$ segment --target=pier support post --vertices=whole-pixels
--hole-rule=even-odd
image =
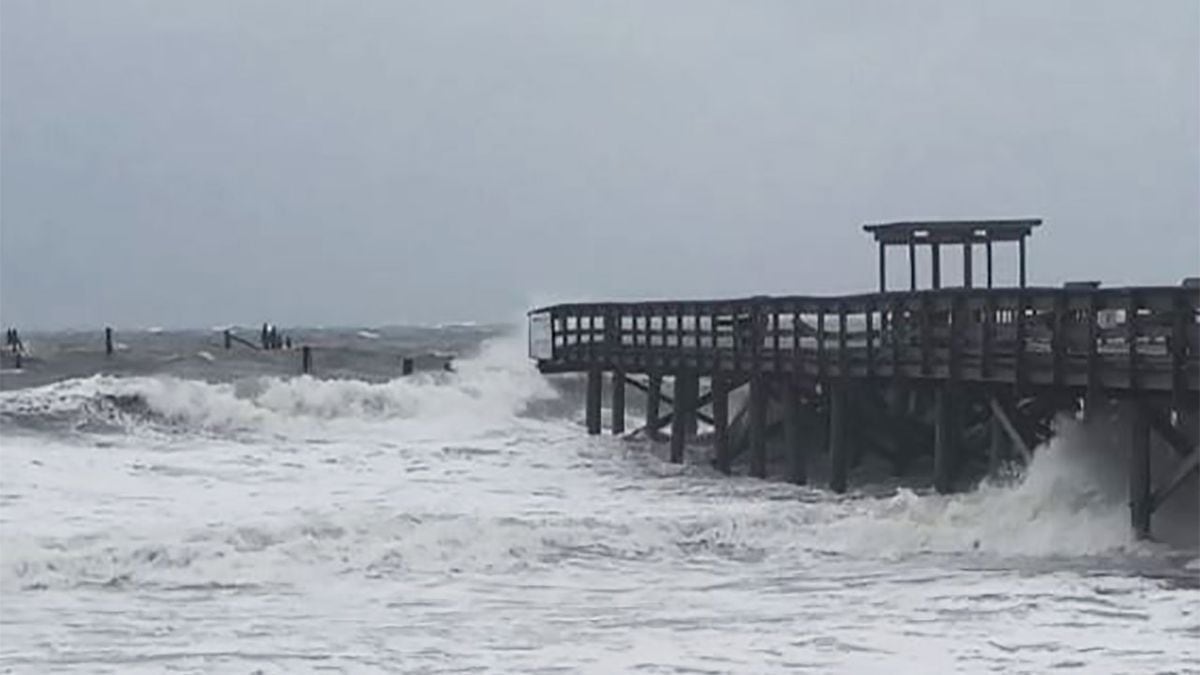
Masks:
[[[752,477],[766,478],[766,417],[768,400],[767,383],[763,375],[755,374],[750,381],[749,402],[749,439],[750,445],[749,472]]]
[[[622,370],[618,369],[613,371],[611,381],[611,412],[612,416],[611,423],[611,430],[613,435],[619,435],[624,433],[625,429],[625,375]]]
[[[829,429],[828,434],[829,454],[831,463],[830,482],[830,489],[837,493],[843,493],[847,490],[848,484],[849,453],[847,447],[845,430],[846,402],[846,395],[844,383],[837,382],[830,385],[829,400]]]
[[[799,388],[796,382],[788,380],[785,385],[783,401],[784,411],[784,432],[788,461],[788,478],[790,482],[800,485],[807,484],[807,459],[800,429],[801,402]]]
[[[311,347],[307,345],[302,347],[302,361],[301,366],[302,374],[310,374],[312,369],[312,362]]]
[[[1148,538],[1150,534],[1152,507],[1151,497],[1150,432],[1150,425],[1146,414],[1136,406],[1130,406],[1132,410],[1131,427],[1132,431],[1130,463],[1128,474],[1129,478],[1129,487],[1131,523],[1137,538]]]
[[[699,376],[692,372],[680,372],[675,377],[675,392],[674,408],[677,417],[681,417],[685,438],[695,437],[698,429],[698,419],[696,413],[696,406],[699,395]]]
[[[224,343],[224,349],[228,350],[232,348],[232,337],[230,329],[225,329],[223,333]]]
[[[656,432],[654,426],[657,423],[660,416],[662,389],[662,375],[655,373],[649,373],[646,394],[646,422],[647,436],[653,440],[656,438]]]
[[[587,432],[590,435],[597,435],[601,433],[601,403],[603,372],[598,368],[592,368],[587,373],[585,412]]]
[[[670,440],[670,451],[669,462],[679,464],[684,462],[684,452],[686,437],[685,425],[682,416],[677,414],[672,416],[671,424],[672,424]]]
[[[989,426],[990,441],[988,459],[988,475],[994,477],[998,475],[1002,459],[1006,452],[1007,439],[1005,430],[1001,421],[994,412],[990,419]]]
[[[105,327],[105,345],[106,355],[110,356],[114,353],[113,334],[113,329],[110,327]]]
[[[714,442],[716,468],[722,473],[728,475],[731,471],[731,458],[728,434],[728,394],[729,382],[722,376],[714,375],[711,380],[713,422],[714,430]]]
[[[957,418],[954,399],[956,391],[946,384],[935,389],[935,440],[934,463],[934,486],[937,492],[944,494],[950,493],[953,489],[955,473],[958,457],[959,434],[956,426]]]
[[[401,371],[404,376],[413,374],[414,370],[414,359],[411,357],[403,357],[401,364]]]

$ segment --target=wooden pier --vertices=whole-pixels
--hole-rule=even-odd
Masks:
[[[779,436],[786,451],[786,478],[803,484],[814,461],[828,462],[829,488],[845,492],[851,472],[868,450],[886,459],[900,475],[921,455],[932,455],[932,485],[942,493],[962,487],[967,464],[994,470],[1009,457],[1028,462],[1034,448],[1051,434],[1051,419],[1064,412],[1090,419],[1119,417],[1128,433],[1131,523],[1139,535],[1149,535],[1152,515],[1176,490],[1198,476],[1197,428],[1200,403],[1200,288],[1192,278],[1177,286],[1103,288],[1093,281],[1048,288],[1026,287],[1026,241],[1039,219],[892,223],[864,226],[878,243],[879,292],[834,297],[795,296],[710,300],[559,304],[530,312],[530,352],[542,373],[587,373],[586,423],[589,433],[600,434],[604,374],[610,374],[612,432],[625,433],[625,385],[647,392],[647,423],[635,431],[656,439],[670,425],[670,460],[679,463],[700,419],[711,425],[716,467],[728,473],[736,456],[747,452],[750,476],[768,475],[767,442]],[[997,287],[992,248],[1002,242],[1020,249],[1016,285]],[[910,284],[904,291],[886,289],[887,247],[907,249]],[[941,250],[949,246],[962,248],[962,285],[943,286]],[[1152,437],[1173,450],[1167,479],[1154,482],[1150,464]],[[919,252],[928,252],[930,288],[918,288]],[[742,409],[730,417],[730,393],[746,386]],[[984,284],[975,286],[974,253],[983,252]],[[673,398],[662,390],[669,377]]]

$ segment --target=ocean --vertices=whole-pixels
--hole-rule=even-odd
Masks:
[[[116,354],[105,358],[100,333],[54,333],[24,336],[31,353],[19,373],[7,359],[0,380],[0,664],[2,672],[219,673],[391,672],[898,673],[1200,673],[1200,570],[1195,543],[1139,542],[1132,537],[1122,476],[1069,419],[1023,472],[951,497],[935,495],[919,482],[871,487],[856,482],[849,494],[715,473],[704,443],[689,447],[685,465],[671,465],[661,444],[584,434],[579,380],[541,377],[527,357],[524,334],[504,327],[448,326],[435,328],[307,329],[290,333],[314,349],[314,375],[300,375],[298,351],[224,350],[220,331],[118,331]],[[417,373],[400,377],[400,358],[416,357]]]

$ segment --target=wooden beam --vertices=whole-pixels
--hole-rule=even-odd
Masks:
[[[933,289],[941,289],[941,267],[940,244],[934,243],[930,245],[932,258],[931,265],[932,272],[931,281]]]
[[[1194,452],[1181,461],[1172,476],[1167,482],[1164,487],[1154,491],[1150,498],[1150,510],[1156,510],[1191,476],[1200,471],[1200,453]]]
[[[917,259],[915,241],[910,237],[907,242],[908,248],[908,253],[910,272],[910,290],[914,291],[917,290]]]
[[[1000,424],[1009,437],[1013,444],[1021,454],[1026,466],[1032,461],[1032,453],[1025,439],[1013,422],[1006,408],[995,396],[989,398],[989,403],[993,416]]]
[[[649,401],[652,396],[653,388],[651,388],[651,397],[648,397],[647,420],[646,424],[626,434],[627,439],[641,433],[653,434],[669,424],[673,424],[677,411],[673,410],[667,414],[651,418],[651,406]],[[710,425],[714,424],[713,417],[702,412],[698,409],[710,403],[713,393],[709,391],[697,398],[694,405],[690,409],[697,418]],[[670,403],[674,402],[670,397],[660,393],[659,398]],[[659,407],[655,404],[652,411],[657,411]],[[630,382],[635,382],[631,379],[626,380]]]
[[[1197,454],[1198,449],[1196,445],[1192,443],[1186,434],[1172,425],[1169,418],[1145,402],[1140,402],[1139,406],[1141,414],[1145,415],[1150,426],[1180,457],[1187,457]]]
[[[879,285],[879,292],[882,293],[886,292],[886,246],[881,240],[878,244],[878,263]]]

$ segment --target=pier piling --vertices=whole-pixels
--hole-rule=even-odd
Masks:
[[[846,391],[843,383],[835,382],[830,388],[829,394],[828,419],[828,452],[831,465],[830,474],[830,489],[837,493],[845,493],[848,487],[849,453],[846,440]]]
[[[715,458],[716,468],[722,473],[728,475],[731,471],[731,461],[728,431],[728,380],[722,376],[714,375],[711,382]]]
[[[749,474],[753,477],[762,478],[766,476],[767,463],[766,442],[766,425],[767,409],[769,401],[768,384],[765,378],[760,375],[753,375],[750,381],[749,388],[749,447],[750,451],[749,466]]]
[[[302,374],[310,374],[312,370],[312,358],[311,347],[305,344],[302,348],[301,368]]]
[[[586,422],[588,435],[597,435],[601,433],[601,418],[603,371],[598,368],[588,370],[586,389]]]
[[[623,371],[618,369],[613,371],[611,379],[611,431],[613,435],[622,435],[625,431],[625,411],[626,377]]]
[[[658,422],[660,415],[662,392],[662,376],[658,373],[649,373],[646,391],[646,433],[649,438],[654,439],[656,435],[656,427],[653,426]]]
[[[801,410],[800,390],[796,383],[792,381],[784,382],[783,411],[785,445],[788,459],[788,480],[795,484],[802,485],[807,482],[807,460],[804,442],[801,432]]]
[[[1150,531],[1152,510],[1151,495],[1150,425],[1146,414],[1135,406],[1131,406],[1131,435],[1129,467],[1128,471],[1131,524],[1136,535],[1140,538],[1148,538]]]
[[[939,493],[946,494],[953,490],[955,472],[958,456],[960,437],[958,426],[959,417],[956,413],[959,406],[954,389],[949,384],[937,388],[935,392],[935,437],[934,460],[934,487]]]
[[[105,327],[105,349],[106,355],[110,356],[114,353],[113,334],[113,329],[110,327]]]

